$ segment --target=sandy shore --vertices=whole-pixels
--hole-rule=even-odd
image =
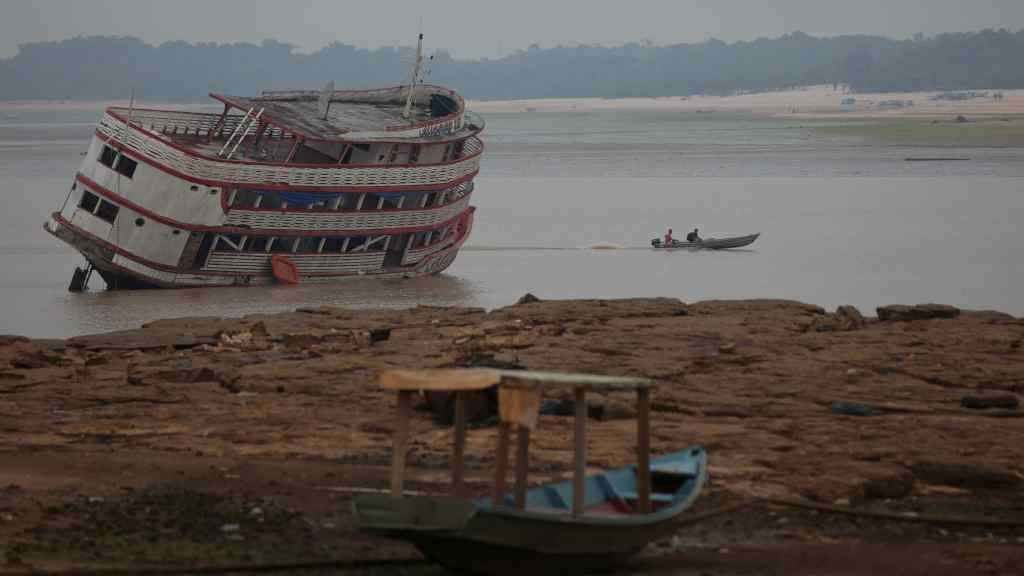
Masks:
[[[1024,90],[974,90],[977,94],[985,93],[989,96],[960,101],[932,100],[939,92],[864,94],[850,94],[843,91],[834,91],[831,86],[814,86],[794,90],[726,96],[705,96],[608,99],[596,98],[552,99],[470,102],[470,109],[482,113],[496,113],[616,110],[655,110],[700,113],[733,112],[773,116],[786,116],[810,118],[932,118],[962,115],[969,116],[1003,116],[1024,114]],[[914,106],[897,109],[880,109],[879,104],[887,101],[913,102]],[[843,105],[843,100],[850,98],[856,100],[854,105]],[[1000,101],[991,96],[996,93],[1003,94]]]
[[[351,525],[349,488],[385,488],[394,399],[374,386],[378,372],[391,367],[494,366],[647,376],[661,383],[653,398],[653,451],[661,454],[694,443],[708,448],[713,482],[693,513],[746,502],[750,507],[688,526],[647,549],[636,569],[732,575],[739,572],[943,574],[1012,573],[1024,562],[1024,423],[1018,397],[1024,390],[1024,320],[996,312],[969,312],[941,306],[881,308],[878,319],[846,307],[832,314],[812,305],[781,301],[712,301],[687,305],[672,299],[532,302],[495,310],[420,307],[396,311],[355,311],[325,308],[233,319],[199,318],[158,321],[136,330],[62,340],[0,339],[0,573],[24,574],[31,568],[182,566],[419,558],[413,548],[360,535]],[[595,469],[625,465],[632,459],[634,425],[629,398],[594,397],[602,413],[589,423],[589,465]],[[410,488],[444,490],[452,431],[421,410],[414,414]],[[542,482],[570,475],[572,418],[543,417],[532,444],[531,481]],[[470,431],[468,450],[469,480],[477,494],[487,494],[496,430],[487,424]]]
[[[592,98],[533,99],[494,101],[468,101],[470,110],[485,114],[491,113],[582,112],[604,110],[656,110],[692,113],[748,113],[767,116],[814,118],[885,119],[914,118],[945,118],[959,115],[979,117],[998,117],[1024,115],[1024,90],[972,90],[980,97],[959,101],[933,100],[940,92],[854,94],[832,89],[832,85],[804,87],[785,91],[743,94],[728,96],[682,96],[614,99]],[[101,110],[109,106],[129,106],[128,100],[108,101],[0,101],[0,111],[33,110]],[[212,105],[203,103],[183,104],[135,101],[138,107],[194,109]],[[897,109],[882,109],[879,104],[887,101],[913,102],[914,106]],[[849,98],[856,100],[854,105],[844,105],[842,101]],[[995,93],[1001,94],[1003,99],[992,98]]]

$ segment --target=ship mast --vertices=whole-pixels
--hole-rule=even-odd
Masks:
[[[415,62],[411,76],[410,83],[403,115],[404,118],[408,120],[410,116],[413,99],[414,89],[420,79],[421,68],[423,59],[422,55],[423,35],[421,32],[419,35]]]

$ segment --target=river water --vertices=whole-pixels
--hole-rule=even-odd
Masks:
[[[931,302],[1024,315],[1024,253],[1018,224],[1024,214],[1024,147],[970,143],[897,144],[817,130],[821,122],[659,111],[544,112],[488,115],[485,158],[473,200],[478,209],[472,237],[448,272],[437,277],[383,281],[363,278],[306,286],[106,292],[96,276],[88,293],[70,294],[65,290],[81,257],[41,230],[49,213],[60,208],[100,112],[94,110],[8,108],[0,109],[0,332],[52,338],[134,327],[152,319],[190,315],[233,316],[323,304],[361,308],[427,305],[504,306],[529,291],[542,298],[608,298],[666,295],[688,301],[723,298],[788,298],[829,307],[852,303],[868,314],[883,304]],[[654,252],[648,242],[670,227],[680,236],[697,226],[704,237],[763,233],[750,249],[725,252]],[[906,162],[913,156],[968,157],[961,162]],[[608,243],[619,249],[590,249]]]

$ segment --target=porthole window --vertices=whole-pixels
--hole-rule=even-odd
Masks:
[[[180,235],[181,230],[174,229],[172,232],[173,235]]]
[[[134,222],[137,227],[141,227],[145,224],[145,220],[142,218],[136,218]]]
[[[190,190],[193,191],[198,191],[198,186],[194,185],[192,185],[191,187],[190,185]]]

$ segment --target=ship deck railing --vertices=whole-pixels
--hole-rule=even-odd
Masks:
[[[120,112],[111,108],[100,121],[97,130],[105,138],[114,140],[127,149],[130,155],[138,156],[158,166],[186,175],[189,179],[224,185],[237,184],[273,184],[302,189],[346,189],[361,188],[392,189],[405,187],[450,185],[478,173],[483,144],[477,136],[470,136],[464,140],[462,156],[457,159],[435,164],[403,164],[385,165],[287,164],[247,161],[225,160],[203,155],[171,140],[157,130],[146,128],[139,110],[132,111],[132,121],[130,126]],[[185,113],[184,119],[199,131],[207,120],[196,113]]]

